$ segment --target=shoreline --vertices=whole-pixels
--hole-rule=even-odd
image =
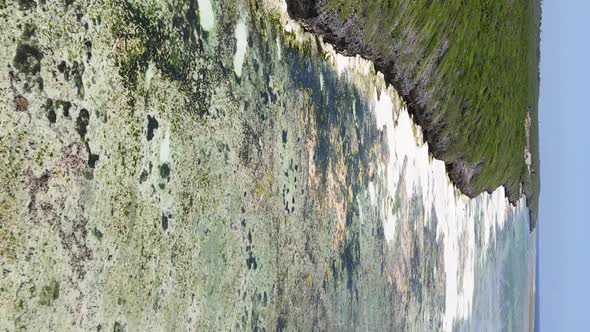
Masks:
[[[336,10],[331,9],[328,1],[306,0],[286,0],[287,14],[291,19],[299,23],[303,30],[314,35],[322,37],[324,43],[332,45],[336,52],[345,56],[358,56],[373,63],[376,72],[382,73],[386,84],[391,85],[399,94],[406,105],[411,118],[422,130],[424,140],[428,142],[429,152],[434,158],[444,161],[447,174],[452,182],[462,193],[470,198],[474,198],[484,192],[490,193],[500,187],[504,188],[508,200],[514,207],[521,198],[525,197],[530,211],[529,231],[534,230],[537,223],[538,171],[538,152],[535,146],[531,146],[531,139],[535,139],[531,133],[531,119],[536,119],[533,109],[529,108],[524,125],[526,132],[525,148],[523,152],[523,160],[526,170],[526,175],[521,179],[518,191],[505,183],[499,183],[496,187],[477,190],[474,184],[475,180],[485,166],[484,160],[474,163],[462,157],[452,161],[448,159],[449,138],[441,129],[447,126],[445,119],[438,116],[428,109],[428,103],[432,98],[426,90],[419,87],[409,89],[408,77],[399,74],[406,69],[401,67],[394,58],[386,56],[375,47],[366,43],[363,39],[363,18],[353,19],[336,15]]]

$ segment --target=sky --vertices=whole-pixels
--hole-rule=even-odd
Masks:
[[[587,99],[590,95],[590,0],[544,0],[541,39],[541,86],[539,106],[540,118],[541,186],[539,228],[539,247],[540,331],[590,331],[590,218],[588,214],[590,207],[590,109]]]

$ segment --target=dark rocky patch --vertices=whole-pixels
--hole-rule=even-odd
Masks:
[[[89,167],[93,169],[95,168],[96,164],[99,160],[100,156],[97,154],[89,153],[89,157],[88,162]]]
[[[251,269],[256,270],[257,268],[257,264],[256,257],[253,256],[251,252],[250,251],[249,256],[246,260],[246,262],[248,269]]]
[[[68,67],[65,61],[61,61],[60,64],[58,64],[57,68],[60,73],[65,73],[66,69],[68,69]]]
[[[37,3],[33,0],[18,0],[19,9],[22,10],[29,10],[37,7]]]
[[[37,75],[36,80],[39,90],[43,90],[44,88],[44,82],[42,77]]]
[[[168,216],[162,214],[161,219],[161,226],[164,231],[166,231],[168,229],[169,221]]]
[[[159,124],[156,118],[149,115],[147,115],[148,122],[147,127],[147,132],[146,136],[148,141],[150,141],[153,139],[154,135],[154,131],[159,128]]]
[[[100,241],[102,240],[103,236],[103,234],[98,228],[94,227],[93,231],[93,235]]]
[[[72,78],[73,76],[75,86],[76,86],[78,98],[83,99],[85,94],[85,92],[82,77],[83,74],[85,69],[84,64],[81,62],[74,61],[72,65]]]
[[[41,67],[41,59],[43,58],[43,54],[37,47],[27,43],[19,43],[17,47],[15,56],[13,60],[14,67],[20,72],[27,74],[34,75],[39,74]]]
[[[142,170],[142,173],[141,171],[139,182],[142,183],[146,181],[148,177],[149,174],[148,173],[146,170]]]
[[[70,115],[70,111],[72,104],[70,103],[72,102],[59,100],[55,102],[57,107],[62,109],[62,113],[64,117],[69,117]]]
[[[164,179],[168,180],[169,182],[170,176],[170,171],[171,173],[170,167],[168,163],[164,163],[159,166],[160,176]]]
[[[283,332],[285,331],[287,326],[287,322],[285,318],[281,316],[279,316],[277,320],[276,327],[276,332]]]
[[[58,281],[54,280],[53,280],[47,285],[43,286],[39,295],[39,303],[42,305],[48,306],[55,302],[59,297],[60,293],[60,285]]]
[[[52,124],[56,123],[57,116],[56,115],[55,111],[52,109],[51,109],[47,111],[47,115],[48,121]]]
[[[26,23],[22,33],[21,38],[23,40],[30,40],[34,35],[36,31],[36,26],[32,24],[28,23]]]
[[[29,169],[28,173],[29,181],[29,186],[30,202],[28,207],[30,212],[34,211],[37,207],[37,195],[40,193],[46,193],[48,189],[48,185],[50,177],[50,172],[46,171],[39,177],[35,177]]]
[[[85,48],[87,57],[87,60],[90,61],[92,56],[92,51],[91,53],[92,46],[92,42],[89,40],[85,40],[84,43]]]
[[[87,128],[89,124],[90,118],[90,114],[88,110],[84,108],[83,107],[80,111],[78,116],[76,120],[76,130],[79,134],[82,139],[85,140],[85,137],[87,133]]]
[[[44,108],[46,112],[46,115],[50,123],[55,123],[56,121],[56,114],[54,110],[54,103],[52,99],[50,98],[48,98],[45,103]]]
[[[113,326],[113,332],[125,332],[126,330],[126,329],[125,325],[117,321],[116,321]]]
[[[355,276],[355,272],[360,262],[360,246],[358,237],[358,233],[354,231],[347,231],[346,239],[344,245],[344,247],[341,253],[341,259],[344,264],[346,270],[347,280],[347,286],[349,290],[353,290]],[[352,229],[355,227],[348,226]],[[348,219],[346,223],[349,223]]]

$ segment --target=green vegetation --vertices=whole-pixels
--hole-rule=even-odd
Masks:
[[[359,21],[363,29],[365,43],[372,46],[381,55],[395,60],[392,79],[411,107],[419,108],[433,127],[424,129],[432,131],[438,142],[431,142],[438,157],[448,162],[462,160],[473,165],[481,164],[481,171],[470,184],[476,192],[490,191],[504,184],[512,200],[519,198],[520,184],[529,182],[524,155],[526,144],[525,120],[529,111],[536,112],[538,93],[538,41],[540,15],[538,2],[533,0],[496,1],[484,0],[413,0],[374,0],[370,1],[328,0],[328,8],[339,10],[342,18],[351,18]],[[530,115],[535,122],[536,115]]]

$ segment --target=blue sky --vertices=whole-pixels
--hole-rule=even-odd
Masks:
[[[590,97],[590,0],[544,0],[541,40],[541,89],[540,104],[541,194],[539,228],[540,282],[540,331],[590,331],[590,218],[588,214],[590,207],[590,110],[588,106]]]

